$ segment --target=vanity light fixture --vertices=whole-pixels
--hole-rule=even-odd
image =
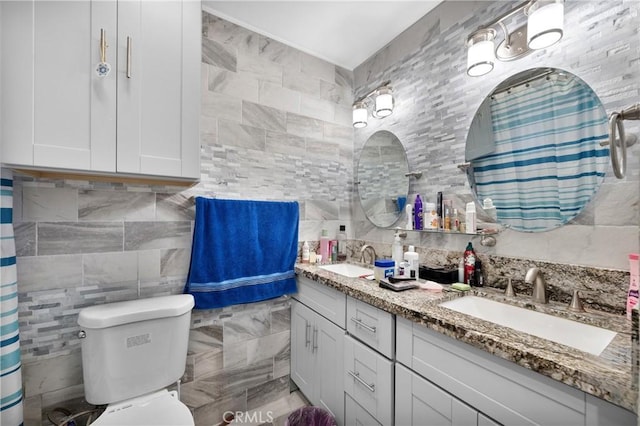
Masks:
[[[474,77],[484,75],[492,70],[496,59],[503,61],[512,61],[527,55],[534,50],[546,48],[558,42],[563,37],[564,9],[564,0],[527,0],[490,23],[481,27],[468,36],[466,44],[468,49],[467,68],[467,74]],[[504,21],[520,12],[527,16],[527,22],[510,33]],[[500,27],[504,37],[496,49],[495,42],[497,32],[494,27]]]
[[[356,128],[362,128],[367,126],[368,116],[368,109],[369,103],[373,98],[373,105],[372,116],[378,118],[383,118],[392,114],[394,106],[394,101],[390,81],[386,81],[366,95],[360,98],[353,103],[352,111],[353,125]]]

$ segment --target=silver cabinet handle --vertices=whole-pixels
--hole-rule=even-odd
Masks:
[[[371,384],[371,385],[365,382],[360,376],[358,372],[356,372],[348,371],[348,375],[349,374],[355,379],[368,389],[369,391],[374,392],[375,392],[375,384]]]
[[[312,353],[314,353],[316,352],[318,347],[317,344],[317,336],[318,332],[317,327],[314,327],[313,332],[313,340]]]
[[[373,333],[376,333],[376,327],[374,326],[370,326],[362,322],[362,320],[357,318],[352,317],[351,320],[352,321],[363,328]]]
[[[305,320],[306,325],[305,326],[305,347],[308,347],[310,343],[309,334],[309,330],[311,326],[309,322]]]
[[[106,53],[108,46],[106,39],[106,32],[103,28],[100,31],[100,59],[102,63],[106,63]]]
[[[126,56],[127,56],[126,69],[126,77],[130,79],[132,75],[131,71],[132,53],[132,41],[131,37],[127,37]]]

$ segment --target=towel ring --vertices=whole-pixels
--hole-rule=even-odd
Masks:
[[[636,104],[619,112],[613,112],[609,117],[609,138],[608,142],[602,142],[601,146],[610,145],[611,164],[616,178],[621,179],[625,177],[627,162],[627,148],[633,145],[638,140],[637,136],[627,138],[624,127],[623,120],[640,120],[640,104]],[[617,152],[620,148],[620,154]]]

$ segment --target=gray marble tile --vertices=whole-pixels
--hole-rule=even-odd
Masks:
[[[123,234],[123,228],[122,223],[112,222],[87,222],[83,223],[63,222],[39,222],[37,235],[38,241],[38,246],[37,250],[39,255],[86,253],[109,252],[122,250]]]
[[[242,123],[257,128],[281,132],[286,130],[286,113],[277,109],[247,101],[243,101],[242,106]]]
[[[265,360],[237,368],[226,369],[223,371],[224,377],[224,391],[233,393],[253,387],[267,382],[273,378],[273,361],[270,359]]]
[[[326,81],[320,81],[320,98],[331,102],[337,104],[339,104],[350,107],[352,106],[354,100],[353,93],[351,87],[344,87],[334,83],[324,82]]]
[[[213,92],[206,89],[201,94],[201,120],[207,118],[220,118],[234,121],[241,122],[242,118],[242,100],[236,97],[229,95]],[[217,123],[215,120],[210,123],[212,123],[208,132],[217,130]]]
[[[191,247],[191,223],[184,221],[168,221],[164,222],[125,222],[124,227],[124,248],[126,251],[170,248],[186,248]]]
[[[195,202],[185,193],[156,193],[156,220],[163,221],[181,221],[194,220],[195,216]]]
[[[264,151],[266,142],[266,134],[264,129],[249,126],[236,123],[226,120],[219,120],[219,135],[218,135],[220,144],[232,146],[241,148],[245,148]]]
[[[236,73],[213,66],[208,65],[208,90],[232,96],[238,98],[255,102],[258,102],[258,81],[256,78]]]
[[[338,125],[330,123],[324,123],[324,140],[337,143],[348,148],[348,151],[353,152],[353,132],[354,130],[352,126],[348,126]]]
[[[37,244],[36,239],[36,233],[37,227],[35,222],[19,222],[13,224],[14,231],[15,249],[17,257],[32,256],[36,255],[36,248]]]
[[[23,401],[23,424],[27,426],[36,425],[42,425],[42,404],[40,394],[32,397],[26,398]]]
[[[42,405],[44,409],[65,406],[69,408],[66,404],[67,401],[77,399],[82,399],[84,396],[84,385],[82,384],[64,388],[41,394],[42,400]]]
[[[137,252],[137,276],[141,283],[147,283],[160,281],[161,275],[161,259],[163,250],[159,249],[153,250],[142,250]],[[125,253],[131,256],[131,253]]]
[[[305,139],[302,137],[280,132],[266,131],[266,150],[270,153],[299,157],[303,158],[306,153],[306,146]]]
[[[351,92],[353,92],[353,87],[354,75],[353,71],[344,68],[336,65],[335,83],[342,87],[346,88]]]
[[[82,255],[60,255],[58,256],[41,256],[17,257],[17,268],[19,279],[19,291],[22,293],[52,289],[73,288],[82,285]]]
[[[274,357],[274,377],[278,378],[279,377],[290,376],[290,371],[291,359],[290,346],[285,349]]]
[[[83,273],[85,286],[101,286],[107,284],[121,283],[127,285],[137,285],[138,275],[138,258],[126,252],[118,252],[115,253],[87,254],[83,256]]]
[[[313,97],[320,98],[321,91],[320,89],[322,80],[316,77],[300,72],[295,69],[287,68],[284,70],[282,86],[284,87]]]
[[[210,352],[221,352],[223,347],[223,327],[221,323],[216,322],[215,324],[191,329],[189,341],[189,352],[194,354]]]
[[[283,66],[285,72],[290,69],[299,70],[300,68],[300,52],[294,48],[265,36],[259,36],[259,56]]]
[[[291,327],[290,306],[285,307],[271,310],[271,333],[278,333],[284,331],[289,331]]]
[[[274,379],[255,387],[247,389],[247,410],[254,410],[265,405],[272,401],[275,401],[285,397],[289,394],[289,376]]]
[[[29,397],[60,389],[77,385],[82,382],[82,374],[81,355],[79,350],[69,355],[59,356],[34,362],[27,362],[22,364],[22,372],[25,397]]]
[[[196,425],[216,425],[223,424],[224,415],[229,412],[242,412],[246,411],[246,392],[242,391],[229,395],[225,395],[219,399],[199,407],[194,410],[194,420]]]
[[[187,247],[182,249],[169,249],[161,251],[160,268],[160,275],[164,277],[169,276],[186,277],[189,271],[191,250]]]
[[[300,111],[300,92],[286,88],[281,85],[266,81],[260,81],[259,86],[259,98],[258,102],[261,104],[273,107],[284,111],[296,113]]]
[[[326,121],[333,121],[335,114],[335,107],[336,103],[328,100],[320,99],[305,95],[301,95],[300,114],[306,116]]]
[[[205,11],[203,14],[203,33],[204,37],[226,44],[233,46],[239,51],[249,54],[257,55],[259,46],[259,35],[238,25],[220,18]]]
[[[77,189],[69,188],[31,187],[27,186],[22,188],[22,221],[74,221],[78,219],[78,200]]]
[[[268,308],[256,312],[252,312],[244,314],[233,315],[233,317],[224,321],[224,339],[225,345],[262,336],[268,335],[270,331],[270,316]]]
[[[240,342],[228,343],[224,345],[223,358],[223,367],[225,370],[234,369],[240,369],[247,366],[248,362],[248,341],[242,341]]]
[[[126,220],[130,221],[151,220],[155,218],[155,194],[150,192],[112,191],[89,190],[80,190],[78,194],[78,219],[82,221],[121,221]]]
[[[277,84],[282,84],[283,66],[262,56],[239,54],[237,67],[239,72],[246,76],[254,78],[263,81],[268,81]]]
[[[247,363],[251,364],[260,361],[273,358],[275,355],[284,351],[288,348],[290,341],[290,333],[289,330],[273,334],[256,339],[248,340],[246,348],[246,357]]]
[[[237,57],[235,48],[205,37],[202,40],[202,62],[222,68],[226,69],[233,72],[237,72]]]
[[[299,136],[321,140],[323,138],[324,130],[322,121],[297,114],[289,113],[287,115],[287,133]]]
[[[306,220],[335,220],[339,219],[339,211],[338,204],[334,202],[312,201],[310,200],[306,202]]]
[[[301,72],[321,79],[328,82],[335,82],[335,72],[336,66],[326,61],[305,53],[301,53]]]

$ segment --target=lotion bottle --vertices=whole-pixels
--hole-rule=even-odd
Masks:
[[[415,251],[415,247],[412,245],[410,245],[407,252],[404,253],[404,258],[409,264],[409,273],[407,274],[405,270],[405,275],[409,275],[412,278],[418,278],[419,272],[419,255]]]
[[[466,234],[475,234],[477,225],[476,222],[476,210],[474,202],[469,202],[466,206],[465,223],[466,221]]]
[[[321,259],[320,263],[328,263],[330,260],[330,240],[328,236],[328,231],[324,228],[321,233],[320,242],[320,253]]]
[[[307,241],[304,241],[302,248],[302,263],[309,263],[310,261],[310,249],[309,245]]]
[[[399,270],[400,265],[403,260],[403,248],[400,237],[398,231],[396,231],[392,248],[392,259],[395,261],[396,273],[397,275]]]
[[[411,204],[407,204],[406,207],[407,220],[406,229],[409,230],[413,230],[413,207]]]

